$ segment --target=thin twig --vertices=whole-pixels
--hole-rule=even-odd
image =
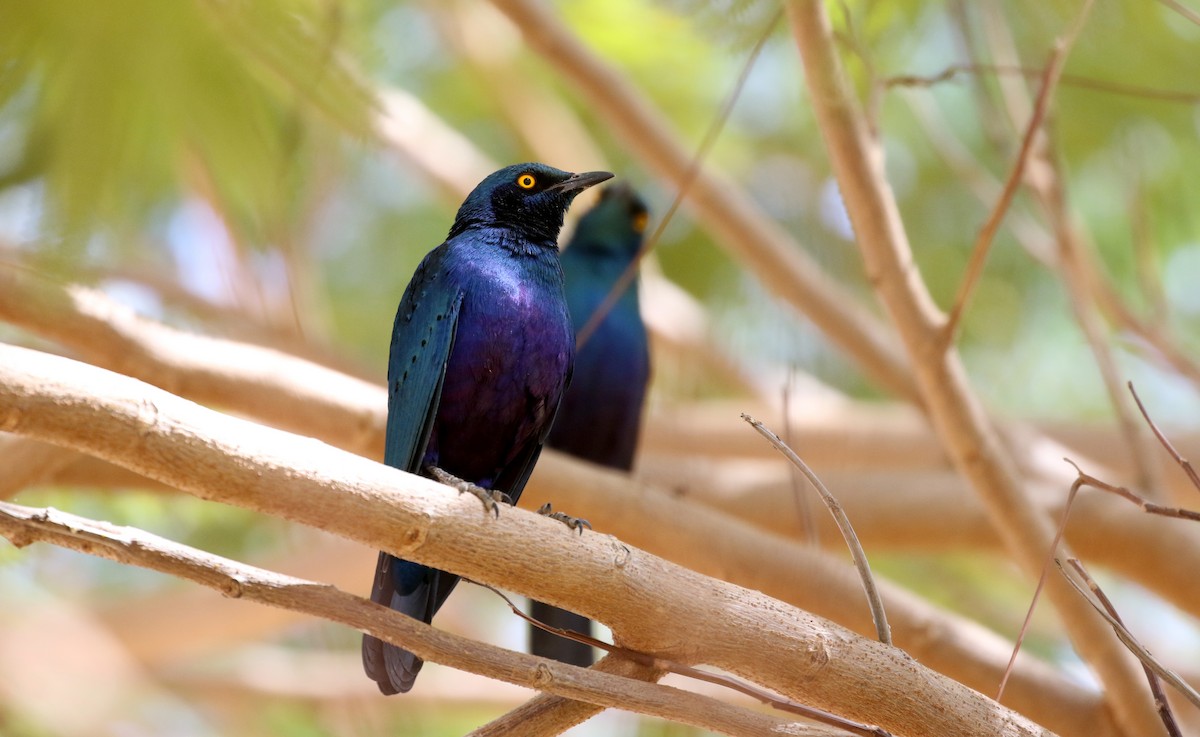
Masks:
[[[1130,380],[1127,385],[1139,410],[1157,439],[1180,467],[1187,475],[1192,484],[1200,491],[1200,477],[1187,459],[1183,458],[1149,415]]]
[[[1178,690],[1195,706],[1200,707],[1200,694],[1178,675],[1164,666],[1129,633],[1127,629],[1117,620],[1098,602],[1090,596],[1085,586],[1069,575],[1059,559],[1054,560],[1070,585],[1107,621],[1123,644],[1147,667]]]
[[[703,163],[724,127],[737,102],[755,64],[783,13],[781,8],[769,20],[748,57],[737,79],[717,115],[711,123],[677,186],[676,196],[651,235],[645,239],[635,256],[616,281],[605,297],[576,335],[576,350],[581,349],[635,279],[641,262],[657,243],[687,194]]]
[[[1068,459],[1063,459],[1076,468],[1079,476],[1077,480],[1083,486],[1087,486],[1112,493],[1132,502],[1148,513],[1166,517],[1200,521],[1200,512],[1158,504],[1147,499],[1125,487],[1111,484],[1081,471],[1075,463]]]
[[[891,737],[891,733],[877,726],[858,723],[819,709],[806,706],[797,702],[779,697],[744,681],[725,675],[708,672],[668,659],[661,658],[606,642],[578,632],[549,625],[527,614],[501,591],[487,584],[479,584],[504,600],[512,612],[531,625],[549,633],[626,658],[649,668],[669,672],[729,688],[749,696],[762,703],[778,710],[789,712],[858,734],[877,737]]]
[[[816,547],[820,545],[819,535],[815,519],[809,504],[809,499],[801,483],[799,469],[794,465],[789,465],[789,476],[792,492],[805,541],[810,545]],[[784,441],[789,447],[793,445],[791,409],[791,393],[794,371],[794,367],[789,372],[782,389],[782,403],[784,434]]]
[[[1072,484],[1055,534],[1042,566],[1034,592],[1014,645],[1010,659],[998,686],[996,700],[1001,702],[1008,681],[1028,630],[1037,604],[1048,577],[1050,563],[1054,558],[1065,532],[1070,512],[1076,496],[1084,481],[1080,471],[1080,477]]]
[[[1108,483],[1086,473],[1070,458],[1063,459],[1076,469],[1077,477],[1070,489],[1053,543],[1049,551],[1011,656],[998,690],[997,701],[1001,700],[1009,675],[1013,668],[1047,577],[1051,560],[1057,560],[1056,551],[1065,532],[1069,515],[1078,491],[1085,486],[1113,493],[1135,503],[1146,512],[1162,516],[1200,521],[1200,513],[1179,508],[1166,507],[1147,500],[1126,488]]]
[[[1161,325],[1167,324],[1169,309],[1160,274],[1161,270],[1156,253],[1153,224],[1148,211],[1146,186],[1140,172],[1135,170],[1133,176],[1134,182],[1130,199],[1131,239],[1136,279],[1142,295],[1148,306],[1148,322]]]
[[[1181,737],[1181,733],[1162,687],[1161,682],[1154,670],[1148,664],[1142,663],[1147,677],[1148,684],[1164,724],[1170,737]],[[1068,562],[1082,578],[1096,598],[1108,613],[1116,624],[1125,627],[1115,607],[1094,579],[1088,573],[1080,561],[1075,558],[1069,558]],[[1062,562],[1056,561],[1060,568]]]
[[[1044,69],[1005,64],[970,63],[950,65],[940,72],[929,75],[897,75],[883,79],[880,83],[885,87],[906,87],[927,88],[963,75],[980,75],[987,74],[1017,76],[1033,79],[1041,78],[1044,74]],[[1143,99],[1191,105],[1200,102],[1200,93],[1172,90],[1164,90],[1120,83],[1078,75],[1063,73],[1058,80],[1060,85],[1087,89]]]
[[[1065,36],[1057,40],[1047,60],[1031,117],[1026,127],[1016,159],[1002,190],[1000,197],[978,235],[963,279],[944,328],[944,341],[947,345],[953,341],[960,320],[984,267],[990,247],[1022,179],[1035,141],[1042,128],[1042,124],[1067,57],[1090,12],[1094,0],[1087,0],[1081,12]]]
[[[759,421],[744,413],[740,416],[778,450],[796,467],[801,470],[821,496],[843,536],[862,581],[880,642],[892,645],[891,631],[887,621],[885,610],[865,553],[848,517],[837,500],[824,485],[819,478],[787,444]]]

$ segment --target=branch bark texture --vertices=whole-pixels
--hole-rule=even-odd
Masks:
[[[577,537],[557,522],[518,509],[506,509],[497,520],[484,512],[473,497],[454,495],[439,485],[311,440],[216,413],[126,377],[72,361],[14,347],[0,346],[0,428],[89,452],[206,499],[242,506],[318,527],[404,557],[577,611],[609,625],[622,646],[689,664],[711,664],[802,702],[901,734],[923,728],[939,733],[1003,735],[1045,734],[1042,728],[958,683],[919,666],[900,651],[872,642],[764,595],[704,577],[599,534]]]
[[[829,728],[808,726],[669,687],[637,682],[599,670],[584,669],[499,648],[445,632],[334,587],[249,566],[155,536],[135,528],[118,527],[50,509],[34,509],[0,501],[0,533],[18,546],[40,541],[183,578],[219,591],[223,595],[288,609],[340,623],[399,644],[432,661],[601,706],[626,709],[743,737],[774,733],[824,737],[835,737],[844,733]]]

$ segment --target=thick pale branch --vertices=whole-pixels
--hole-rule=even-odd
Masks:
[[[735,521],[740,515],[759,522],[758,509],[779,520],[795,520],[784,482],[773,488],[757,487],[729,496],[686,479],[683,495],[631,482],[621,474],[547,452],[521,501],[532,508],[547,500],[590,519],[598,530],[615,533],[633,544],[698,571],[753,588],[840,623],[868,637],[874,632],[858,584],[839,557],[824,555]],[[872,550],[907,545],[927,548],[937,532],[960,525],[965,537],[944,541],[949,548],[999,544],[981,508],[958,480],[948,476],[916,485],[929,504],[913,499],[909,509],[883,480],[856,484],[837,474],[834,482],[854,518],[865,520]],[[1011,648],[1005,641],[968,620],[948,614],[885,581],[883,589],[899,643],[920,662],[979,690],[990,688],[998,681]],[[1035,660],[1021,659],[1008,694],[1014,708],[1061,733],[1095,736],[1114,733],[1097,696],[1072,684]],[[1164,532],[1112,514],[1094,527],[1086,512],[1098,495],[1082,499],[1075,514],[1086,520],[1087,551],[1103,552],[1120,564],[1145,565],[1158,554],[1187,556],[1197,545],[1178,528]],[[293,559],[279,563],[291,571],[321,571],[320,579],[353,586],[349,571],[368,568],[371,561],[342,546],[311,546],[307,560]],[[171,642],[170,653],[161,652],[162,638],[174,635],[147,623],[143,606],[132,612],[111,611],[108,621],[117,621],[117,633],[140,653],[152,648],[163,657],[177,656],[183,643]],[[282,614],[263,612],[251,618],[243,616],[233,632],[218,622],[190,621],[191,644],[212,643],[229,636],[244,638],[279,627]],[[111,475],[109,464],[63,449],[59,452],[86,460],[67,465],[63,484]],[[1166,572],[1166,580],[1152,587],[1168,593],[1200,600],[1180,566],[1154,566],[1153,570]],[[1139,540],[1163,540],[1134,555],[1122,554],[1103,533],[1123,526]],[[171,620],[190,616],[187,603],[176,599],[147,606]],[[927,520],[926,526],[916,526],[917,542],[908,533],[908,523],[899,527],[905,536],[898,543],[887,536],[898,519]],[[796,525],[764,525],[783,535],[793,535]],[[729,517],[693,503],[692,499],[721,508]],[[879,519],[879,508],[895,513],[891,519]],[[1119,511],[1132,511],[1118,501]],[[967,517],[955,510],[965,505]]]
[[[824,481],[835,492],[869,551],[947,552],[952,550],[1003,552],[1002,544],[983,505],[962,478],[950,472],[841,471],[823,472]],[[1081,557],[1136,581],[1191,615],[1200,617],[1200,589],[1193,584],[1192,572],[1200,567],[1200,526],[1143,513],[1135,506],[1113,496],[1093,491],[1077,498],[1065,537]],[[784,467],[740,483],[737,464],[716,464],[693,458],[683,465],[690,468],[680,476],[678,460],[644,465],[642,476],[649,484],[672,489],[679,500],[715,508],[724,514],[788,538],[800,538],[801,525],[791,495],[790,481]],[[1052,518],[1059,519],[1071,480],[1031,479],[1026,483],[1037,504]],[[834,552],[844,547],[831,521],[818,518],[818,536],[822,545]],[[587,514],[591,514],[584,490],[577,502]],[[629,530],[621,528],[622,537],[629,538]],[[837,620],[853,627],[842,615]],[[807,603],[793,602],[810,609]]]
[[[76,285],[63,285],[19,267],[0,264],[0,318],[63,344],[99,366],[139,378],[161,388],[211,405],[231,407],[273,426],[325,438],[337,446],[370,457],[382,455],[386,400],[382,387],[272,349],[184,332],[139,316],[99,292]]]
[[[1040,728],[958,683],[916,665],[901,652],[867,640],[764,595],[696,574],[596,533],[577,537],[557,522],[513,508],[496,518],[482,513],[475,498],[448,493],[444,487],[314,441],[216,413],[131,379],[69,360],[14,347],[0,346],[0,428],[89,452],[206,499],[235,504],[318,527],[410,559],[574,610],[609,625],[621,645],[688,664],[707,663],[814,706],[903,734],[920,726],[962,734],[1010,734],[1040,734]],[[557,575],[544,575],[549,564]]]
[[[953,461],[981,496],[1007,548],[1027,573],[1035,577],[1054,537],[1051,524],[1026,495],[1012,459],[1005,452],[977,397],[973,394],[956,350],[940,350],[944,319],[932,299],[913,260],[896,201],[884,173],[882,148],[871,138],[848,85],[834,45],[832,27],[821,0],[791,0],[787,7],[814,109],[873,285],[892,317],[913,362],[919,387],[931,420]],[[1146,695],[1140,668],[1093,611],[1082,605],[1070,589],[1056,580],[1047,590],[1077,650],[1099,675],[1121,724],[1132,733],[1148,734],[1159,727],[1156,710]]]
[[[743,585],[836,621],[867,637],[875,635],[874,624],[864,600],[860,581],[841,556],[828,555],[807,545],[793,543],[729,516],[651,486],[632,484],[623,474],[582,463],[556,453],[544,455],[525,492],[531,505],[550,499],[562,508],[586,515],[598,530],[618,531],[625,541],[671,559],[696,571]],[[1011,649],[1010,643],[971,621],[936,608],[888,581],[879,581],[896,644],[924,664],[978,690],[991,689],[998,682]],[[1115,734],[1111,721],[1095,695],[1070,684],[1038,660],[1022,659],[1007,694],[1013,707],[1060,733],[1086,735]],[[789,498],[782,496],[789,506],[784,516],[795,519]]]
[[[118,527],[50,509],[36,509],[0,502],[0,533],[19,546],[41,541],[181,577],[219,591],[223,595],[297,611],[337,622],[402,645],[426,659],[524,686],[599,705],[636,711],[734,735],[754,736],[777,731],[821,737],[843,734],[833,729],[806,726],[673,688],[638,682],[600,671],[586,670],[480,643],[442,631],[334,587],[263,570],[178,544],[130,527]]]

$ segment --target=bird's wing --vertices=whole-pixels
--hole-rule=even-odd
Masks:
[[[413,473],[419,473],[438,408],[447,365],[453,346],[463,294],[429,278],[438,265],[434,251],[419,267],[397,310],[390,348],[388,376],[389,401],[384,460],[387,465]],[[380,552],[371,593],[372,600],[426,622],[457,580],[438,571]],[[364,635],[362,651],[365,670],[385,694],[408,691],[422,665],[413,653]]]
[[[420,471],[419,467],[425,452],[439,404],[446,368],[453,346],[463,294],[455,289],[447,289],[436,283],[425,283],[422,288],[415,285],[424,281],[425,262],[409,290],[405,293],[396,315],[390,350],[388,376],[389,401],[384,460],[387,465],[415,473]]]

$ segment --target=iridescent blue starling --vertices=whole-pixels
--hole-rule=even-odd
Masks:
[[[579,191],[613,176],[606,172],[572,174],[538,163],[506,167],[486,177],[463,202],[445,242],[430,252],[419,265],[401,299],[393,327],[389,360],[385,463],[409,472],[433,475],[436,468],[490,491],[505,492],[515,503],[533,469],[572,373],[574,339],[563,290],[563,278],[556,241],[567,209]],[[380,552],[371,599],[428,623],[457,583],[457,576]],[[413,654],[368,635],[363,638],[363,667],[385,695],[410,690],[423,662]]]
[[[640,315],[637,283],[633,282],[582,345],[577,347],[573,380],[563,400],[547,445],[588,461],[621,470],[631,469],[639,435],[643,402],[650,369],[646,331]],[[649,213],[643,201],[628,186],[614,185],[603,190],[600,202],[580,219],[578,226],[561,259],[565,275],[567,302],[576,332],[586,325],[640,250]],[[586,667],[592,664],[591,647],[530,627],[530,648],[533,653]],[[588,634],[592,623],[585,617],[534,601],[531,614],[539,621]]]

